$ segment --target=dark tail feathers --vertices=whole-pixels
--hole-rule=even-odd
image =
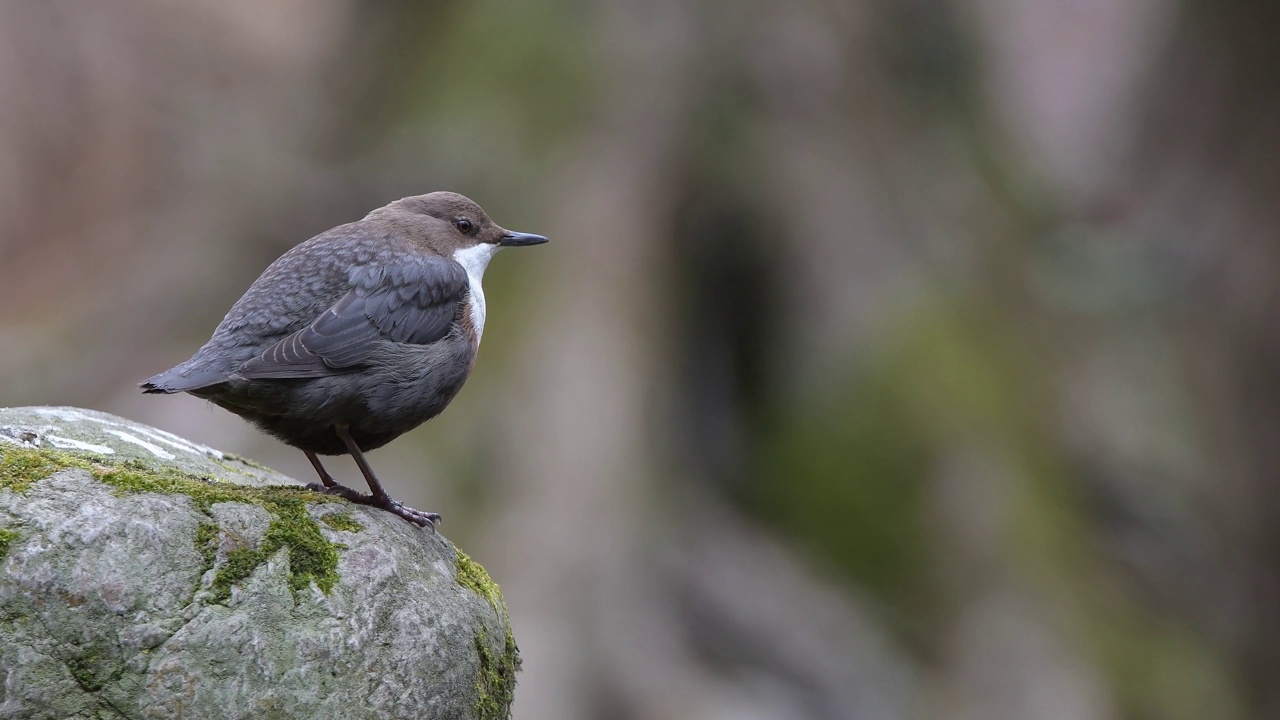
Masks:
[[[149,394],[170,394],[195,390],[224,382],[228,379],[225,373],[209,371],[190,371],[180,365],[146,380],[138,384],[143,392]]]

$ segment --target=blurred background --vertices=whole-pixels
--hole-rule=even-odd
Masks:
[[[1016,718],[1246,719],[1280,716],[1280,295],[1280,42],[1280,6],[1266,0],[576,0],[379,3],[352,0],[0,2],[0,405],[73,404],[121,414],[312,479],[305,457],[194,397],[143,397],[134,383],[190,356],[261,269],[295,243],[402,196],[449,188],[476,198],[501,225],[553,237],[552,245],[501,254],[486,274],[489,325],[473,380],[443,416],[371,456],[395,496],[445,515],[444,532],[482,562],[503,586],[525,662],[514,710],[517,720]],[[356,468],[342,459],[330,468],[351,480]]]

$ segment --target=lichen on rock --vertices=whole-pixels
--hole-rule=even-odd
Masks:
[[[442,537],[386,513],[311,492],[269,469],[112,416],[71,408],[0,409],[0,716],[40,718],[119,716],[175,717],[387,718],[410,717],[502,718],[508,716],[519,658],[500,591],[480,566]]]

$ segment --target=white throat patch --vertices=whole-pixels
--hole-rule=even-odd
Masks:
[[[497,244],[481,243],[471,247],[457,250],[453,255],[453,259],[463,266],[467,273],[470,287],[470,309],[471,317],[476,333],[477,345],[483,332],[486,315],[486,303],[481,284],[483,274],[490,260],[500,248]]]

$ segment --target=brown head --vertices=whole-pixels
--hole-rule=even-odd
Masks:
[[[378,220],[419,238],[432,250],[442,255],[454,258],[461,250],[465,257],[483,257],[484,263],[501,247],[534,245],[547,242],[547,238],[539,235],[509,231],[493,222],[480,206],[465,196],[446,190],[423,195],[407,197],[393,202],[370,213],[369,218]]]

